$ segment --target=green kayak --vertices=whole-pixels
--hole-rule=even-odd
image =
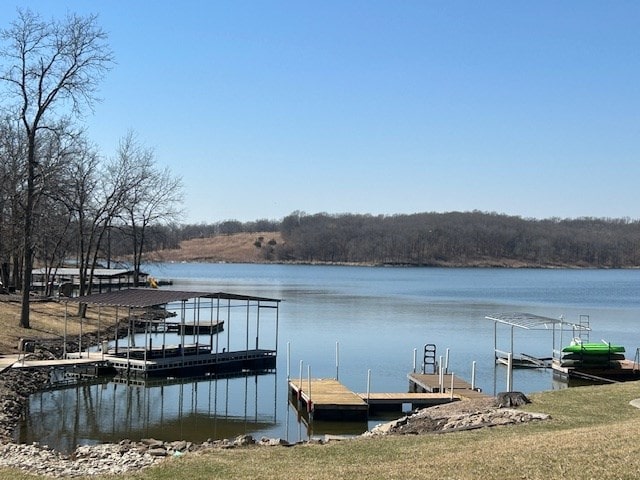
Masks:
[[[561,352],[570,353],[575,353],[599,355],[613,353],[621,353],[625,352],[624,346],[623,346],[603,342],[599,343],[573,343],[570,345],[563,348]]]

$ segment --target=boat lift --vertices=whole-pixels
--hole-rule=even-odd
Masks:
[[[527,313],[513,312],[515,313],[503,313],[485,316],[485,318],[494,322],[494,354],[496,363],[501,363],[507,365],[507,391],[511,391],[513,383],[513,367],[545,368],[548,366],[547,361],[559,355],[565,332],[571,332],[571,338],[587,338],[590,330],[588,316],[581,314],[579,323],[567,322],[562,316],[558,319]],[[539,358],[522,353],[514,355],[514,328],[519,328],[527,330],[552,330],[552,358]],[[508,352],[497,348],[497,328],[498,324],[507,325],[510,329],[510,346]]]

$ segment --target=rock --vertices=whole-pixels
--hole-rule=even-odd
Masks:
[[[412,414],[392,422],[377,426],[365,434],[369,436],[391,434],[400,434],[405,435],[410,434],[441,433],[503,425],[516,424],[532,421],[549,419],[549,415],[521,411],[510,408],[499,408],[495,399],[488,399],[466,400],[422,409]]]
[[[250,435],[243,435],[236,437],[236,438],[233,443],[237,446],[245,446],[254,444],[255,442],[254,438]]]
[[[263,437],[260,441],[260,445],[271,446],[289,446],[290,444],[286,440],[279,438],[271,438]]]
[[[163,457],[167,456],[167,451],[163,448],[151,448],[145,452],[153,457]]]
[[[499,407],[514,407],[521,406],[532,402],[521,392],[502,392],[497,395],[497,402]]]
[[[151,438],[147,439],[141,439],[141,443],[147,446],[151,449],[158,448],[160,448],[164,446],[164,442]]]
[[[185,441],[176,441],[168,444],[168,446],[171,450],[178,451],[182,452],[188,450],[191,445],[190,441],[189,443]]]
[[[324,442],[338,441],[347,440],[353,437],[348,436],[340,435],[339,435],[325,434],[324,437]]]

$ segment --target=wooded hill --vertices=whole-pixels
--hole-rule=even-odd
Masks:
[[[425,213],[406,215],[379,216],[352,214],[307,214],[296,212],[286,217],[280,223],[272,222],[273,230],[279,229],[282,238],[276,243],[255,242],[255,247],[261,251],[262,258],[268,261],[389,265],[442,266],[574,267],[623,268],[640,266],[640,222],[636,220],[591,218],[567,219],[525,219],[515,216],[475,211],[471,212]],[[229,234],[238,232],[222,230],[230,226],[226,223],[218,225],[217,234]],[[189,232],[191,237],[198,229],[184,226],[183,234]],[[243,224],[235,222],[235,229],[243,228]],[[260,231],[267,231],[263,221]],[[255,223],[245,224],[250,230]]]

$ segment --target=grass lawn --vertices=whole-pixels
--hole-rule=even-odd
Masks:
[[[210,479],[274,479],[289,478],[334,480],[362,478],[385,479],[460,479],[471,478],[494,479],[607,479],[640,478],[640,410],[629,405],[629,401],[640,396],[640,382],[617,385],[575,388],[532,395],[533,403],[527,406],[527,410],[549,413],[553,417],[550,421],[448,434],[398,437],[364,438],[318,446],[300,446],[292,448],[254,448],[216,451],[200,455],[188,456],[130,477],[145,479],[159,478]]]

